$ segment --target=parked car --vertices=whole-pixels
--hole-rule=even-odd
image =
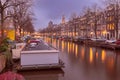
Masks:
[[[107,40],[103,38],[91,38],[92,41],[104,42]]]
[[[38,43],[30,43],[30,47],[35,47],[37,44]]]
[[[120,39],[118,39],[115,43],[118,45],[120,45]]]
[[[79,37],[78,40],[78,42],[83,43],[90,40],[90,38],[88,37]]]
[[[116,41],[116,39],[109,39],[111,40],[106,40],[105,43],[115,43]]]
[[[30,47],[35,47],[41,42],[38,40],[31,40],[29,41]]]
[[[59,39],[62,40],[65,38],[62,36],[60,36]]]

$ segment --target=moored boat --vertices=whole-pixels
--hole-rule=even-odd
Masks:
[[[63,67],[63,62],[60,60],[59,55],[60,51],[50,46],[42,40],[31,40],[31,42],[30,40],[28,44],[26,44],[26,45],[20,53],[20,64],[17,68],[17,70],[27,70],[40,69],[44,69],[55,68],[59,68]]]

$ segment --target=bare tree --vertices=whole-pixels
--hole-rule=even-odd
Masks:
[[[100,0],[107,6],[110,4],[116,4],[120,3],[120,0]]]
[[[27,23],[29,23],[30,18],[27,17],[31,17],[28,15],[31,15],[31,11],[30,13],[29,9],[31,5],[29,2],[29,0],[14,0],[15,3],[13,4],[23,3],[17,6],[14,6],[12,7],[13,9],[12,13],[14,25],[15,26],[15,30],[19,27],[20,36],[22,36],[21,34],[22,28],[23,30],[26,28],[24,28]]]
[[[77,18],[77,14],[75,12],[73,13],[72,13],[69,20],[74,20],[72,19]]]
[[[1,18],[0,23],[1,27],[0,25],[1,33],[1,37],[3,40],[4,36],[4,23],[7,18],[8,17],[6,13],[7,13],[7,9],[11,6],[10,2],[11,3],[10,1],[12,0],[0,0],[0,20]]]
[[[0,24],[1,34],[2,40],[5,36],[4,35],[4,28],[5,28],[4,24],[6,20],[7,19],[11,17],[10,12],[11,14],[11,7],[13,6],[17,6],[21,4],[21,3],[14,4],[14,0],[0,0]]]
[[[112,16],[114,20],[113,19],[114,27],[115,31],[114,31],[116,35],[116,39],[118,39],[118,29],[120,18],[119,20],[120,16],[119,18],[120,14],[120,0],[104,0],[104,4],[105,2],[107,6],[106,7],[108,7],[108,6],[111,7],[112,11],[114,14],[115,15],[109,15]],[[108,10],[106,8],[106,17],[107,15],[108,14],[109,14]],[[115,35],[114,34],[114,36],[115,36]]]
[[[27,16],[26,22],[23,26],[22,28],[23,30],[23,37],[24,35],[25,30],[26,31],[31,33],[35,31],[32,21],[32,20],[30,16]]]
[[[94,4],[91,9],[92,9],[91,15],[92,17],[93,22],[92,20],[93,24],[93,29],[95,34],[95,38],[97,38],[97,32],[98,26],[98,22],[100,18],[100,10],[99,12],[100,8],[96,5],[98,4]]]
[[[28,20],[26,24],[25,26],[24,24],[23,30],[23,34],[25,30],[26,31],[32,33],[35,31],[34,27],[30,18],[28,16]]]
[[[88,33],[90,25],[90,22],[91,10],[89,7],[85,7],[83,13],[84,13],[83,17],[85,21],[84,20],[85,32],[85,37],[88,37]]]

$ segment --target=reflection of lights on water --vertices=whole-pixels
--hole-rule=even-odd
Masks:
[[[71,53],[75,54],[76,58],[77,57],[78,51],[78,45],[70,42],[68,42],[67,47],[68,53]],[[64,45],[65,45],[65,44],[64,43]]]
[[[75,45],[76,44],[72,43],[72,53],[75,53]]]
[[[82,46],[81,53],[81,58],[84,59],[85,53],[85,51],[83,47]]]
[[[107,59],[107,69],[108,67],[109,71],[112,71],[114,68],[115,60],[114,62],[114,58],[115,57],[111,56]]]
[[[68,53],[75,53],[75,44],[70,42],[68,42]]]
[[[90,48],[90,51],[89,60],[91,64],[93,61],[93,52],[92,48]]]
[[[70,46],[69,50],[71,53],[72,48],[72,44],[70,42]]]
[[[96,59],[98,59],[98,52],[96,52]]]
[[[70,43],[68,41],[68,54],[70,51]]]
[[[62,51],[64,51],[64,41],[62,41]]]
[[[78,45],[76,43],[75,48],[75,54],[77,58],[78,55]]]
[[[65,48],[67,44],[65,41],[64,44]]]
[[[106,67],[107,67],[109,71],[113,71],[115,66],[115,57],[112,55],[106,55],[108,54],[104,51],[106,50],[102,50],[101,54],[99,53],[97,53],[99,52],[95,50],[95,51],[93,50],[95,49],[90,48],[89,57],[88,54],[85,54],[85,49],[82,45],[82,47],[78,45],[70,42],[68,42],[57,40],[58,41],[53,40],[53,44],[58,46],[58,48],[62,48],[62,52],[63,51],[66,49],[68,52],[68,54],[73,53],[74,53],[74,54],[77,59],[79,55],[80,57],[80,60],[88,59],[87,60],[90,64],[93,63],[93,60],[100,60],[97,58],[101,58],[99,59],[103,62],[101,63],[106,63],[105,66]],[[51,42],[49,41],[52,39],[49,38],[45,39],[47,42]],[[78,52],[80,52],[80,56],[79,54]],[[81,49],[79,48],[81,47]],[[95,53],[93,53],[94,51]]]
[[[106,53],[105,50],[102,50],[101,59],[104,64],[104,62],[106,57]]]

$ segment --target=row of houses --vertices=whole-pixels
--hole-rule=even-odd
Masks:
[[[120,6],[116,4],[109,4],[111,5],[107,6],[105,10],[99,11],[91,11],[89,8],[84,15],[77,17],[76,17],[72,19],[67,22],[65,22],[65,18],[63,15],[62,22],[63,23],[57,24],[58,25],[51,23],[53,22],[50,22],[47,28],[42,31],[43,34],[44,32],[44,35],[62,36],[66,36],[75,37],[75,36],[86,37],[94,38],[95,37],[100,38],[104,38],[109,39],[114,38],[119,39],[120,37]]]

